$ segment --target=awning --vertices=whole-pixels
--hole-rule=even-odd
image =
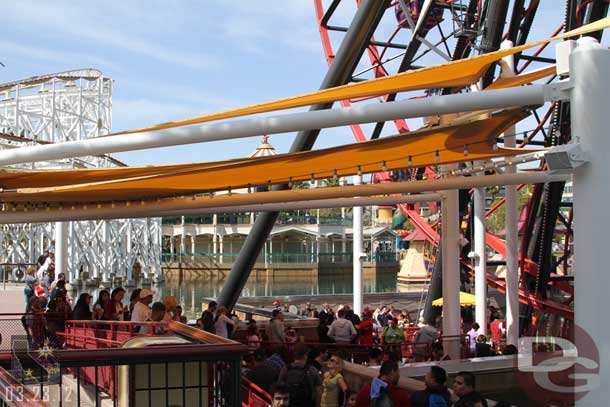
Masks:
[[[500,149],[494,147],[495,138],[507,128],[528,115],[522,108],[494,114],[490,117],[450,126],[441,126],[381,139],[320,150],[279,155],[269,157],[251,158],[205,163],[127,168],[80,170],[34,171],[0,170],[0,199],[4,202],[58,202],[73,203],[136,200],[194,194],[222,190],[261,186],[274,184],[344,176],[398,169],[486,159],[523,153],[523,149]]]

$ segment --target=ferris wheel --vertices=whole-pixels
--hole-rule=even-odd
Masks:
[[[314,0],[320,36],[326,60],[331,68],[338,63],[346,47],[359,48],[357,61],[340,60],[342,64],[352,64],[346,68],[345,82],[357,82],[439,64],[497,50],[504,45],[519,45],[553,36],[603,18],[607,15],[609,3],[605,0],[427,0],[405,0],[372,2],[364,0]],[[539,317],[549,320],[559,336],[570,324],[565,321],[573,320],[572,209],[568,198],[571,186],[562,181],[531,186],[522,185],[519,229],[520,243],[520,299],[525,317],[522,327],[531,329]],[[569,102],[548,103],[532,110],[531,120],[519,126],[516,136],[518,147],[526,149],[530,146],[552,146],[567,143],[570,139]],[[421,98],[439,94],[479,91],[491,85],[500,75],[499,63],[488,70],[477,85],[469,88],[447,88],[340,101],[343,107],[358,103],[381,103],[408,98]],[[422,124],[412,121],[397,120],[366,126],[350,125],[354,138],[360,142],[387,134],[403,133]],[[544,44],[530,52],[515,55],[513,71],[517,75],[555,64],[554,53]],[[424,235],[432,249],[439,246],[438,223],[421,218],[418,208],[408,205],[398,205],[400,221],[407,220]],[[371,182],[389,182],[396,180],[431,178],[437,177],[437,167],[376,173]],[[471,198],[467,191],[461,191],[461,203],[465,236],[472,234]],[[506,247],[500,235],[487,231],[487,247],[499,255],[506,253]],[[505,201],[498,198],[487,211],[488,220],[496,216]],[[451,117],[427,117],[422,125],[431,126],[450,121]],[[504,281],[488,273],[488,285],[503,291]],[[468,256],[469,244],[463,250],[463,270],[468,274],[472,268]],[[364,32],[359,36],[350,31],[358,18]],[[601,31],[589,34],[601,41]],[[558,79],[557,75],[544,79],[548,82]],[[434,204],[430,203],[430,211],[436,211]],[[547,164],[542,160],[539,164],[543,169]]]

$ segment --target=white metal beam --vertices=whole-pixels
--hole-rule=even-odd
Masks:
[[[501,185],[508,185],[562,181],[570,178],[571,174],[549,174],[545,172],[524,172],[522,173],[475,177],[458,177],[435,180],[429,180],[388,183],[301,190],[296,195],[290,191],[275,191],[251,194],[235,194],[231,195],[175,198],[150,201],[143,201],[138,204],[128,205],[123,204],[120,208],[112,208],[115,204],[107,205],[80,207],[35,211],[31,209],[27,212],[14,210],[0,212],[0,224],[9,223],[93,219],[109,219],[146,216],[150,217],[173,211],[200,209],[216,209],[210,212],[253,211],[275,211],[279,204],[303,201],[303,207],[310,207],[309,200],[320,200],[358,196],[367,197],[387,194],[412,193]],[[336,203],[337,207],[355,206],[344,201]],[[257,201],[253,203],[253,195]],[[399,197],[404,201],[405,197]]]
[[[0,151],[0,165],[16,164],[127,151],[246,137],[262,134],[286,133],[296,131],[334,127],[353,124],[386,121],[391,120],[488,109],[498,109],[541,104],[557,97],[556,84],[549,85],[535,85],[473,93],[458,94],[378,104],[370,104],[336,109],[287,114],[268,117],[260,117],[170,129],[161,131],[103,137],[86,140],[79,140]]]
[[[362,260],[363,224],[362,215],[363,207],[359,205],[353,207],[352,225],[353,233],[353,310],[356,315],[362,315],[363,299],[363,269]],[[354,181],[354,185],[360,185],[362,182],[362,175],[357,175],[353,177]],[[373,247],[371,247],[371,251],[373,251]]]

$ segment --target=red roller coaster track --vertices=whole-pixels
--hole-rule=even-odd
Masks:
[[[573,320],[573,310],[569,305],[543,298],[539,295],[522,289],[519,293],[520,302],[547,313],[555,314]],[[440,236],[433,226],[419,216],[418,211],[412,209],[406,204],[400,204],[398,207],[414,227],[422,232],[429,243],[436,247],[440,241]],[[314,0],[315,8],[323,50],[329,66],[334,62],[334,52],[325,15],[324,7],[321,0]],[[375,39],[371,38],[367,47],[367,53],[374,77],[381,77],[389,74],[380,62],[387,50],[387,46],[381,49],[375,44]],[[506,254],[506,246],[505,241],[487,231],[487,246],[504,257]],[[553,104],[539,122],[535,130],[525,137],[522,146],[529,142],[540,132],[556,106]],[[535,276],[538,272],[538,265],[529,258],[521,256],[520,261],[522,271]],[[504,293],[506,289],[504,280],[491,273],[487,273],[487,285]],[[551,279],[550,285],[572,294],[574,288],[569,281],[555,281]],[[368,139],[360,125],[352,125],[351,129],[357,141],[362,142]],[[373,182],[392,182],[391,174],[387,172],[374,174]],[[407,123],[403,120],[395,120],[394,124],[399,133],[409,131]],[[490,215],[503,204],[505,200],[500,200],[486,214]],[[435,177],[436,174],[432,168],[425,168],[426,178]],[[345,107],[361,100],[345,100],[340,103]],[[527,60],[518,68],[518,72],[523,71],[532,61]],[[401,28],[399,25],[389,38],[388,44]],[[465,258],[462,264],[468,269],[472,269],[470,264]],[[524,12],[522,18],[525,19],[532,8],[531,6]],[[389,94],[379,98],[380,103],[387,101]],[[543,51],[542,47],[535,52],[534,56],[538,56]],[[331,7],[336,7],[339,3],[335,1]],[[555,32],[561,31],[563,24]],[[571,235],[568,227],[567,235]],[[567,263],[567,255],[563,260]],[[358,7],[361,2],[356,1]],[[568,244],[566,235],[566,246]]]

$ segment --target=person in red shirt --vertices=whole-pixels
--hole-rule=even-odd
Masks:
[[[395,388],[400,378],[400,373],[397,362],[391,361],[384,361],[380,368],[379,375],[379,379],[373,379],[373,382],[366,385],[358,392],[356,399],[355,407],[370,407],[372,400],[372,388],[374,392],[373,396],[377,396],[381,393],[380,386],[384,387],[390,398],[394,403],[394,407],[411,407],[411,403],[409,395],[403,390]]]
[[[362,315],[363,319],[356,327],[358,331],[359,335],[359,341],[361,345],[371,346],[374,344],[373,335],[374,328],[372,318],[372,313],[369,309],[365,309]]]
[[[504,326],[504,322],[500,320],[500,316],[499,316],[498,312],[494,312],[492,316],[492,322],[490,323],[490,327],[491,339],[493,347],[497,350],[504,337],[506,331]]]

